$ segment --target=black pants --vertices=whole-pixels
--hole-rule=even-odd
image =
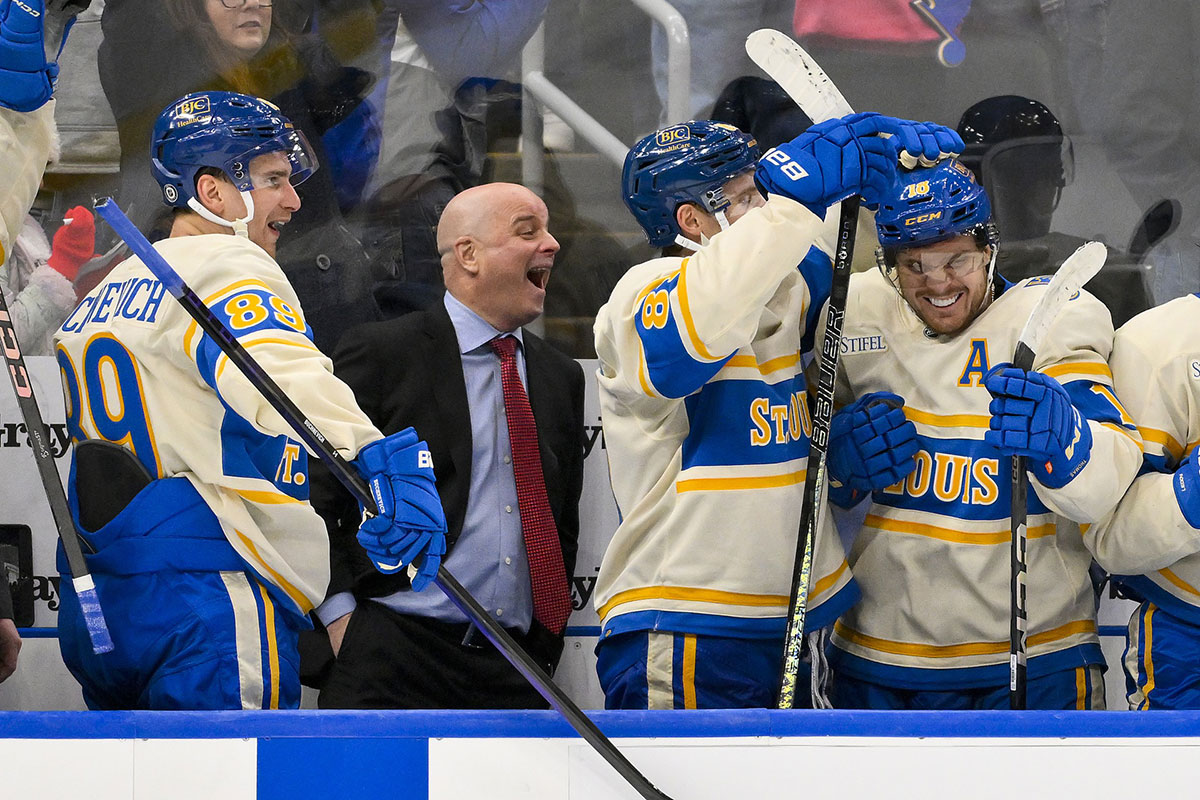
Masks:
[[[401,615],[374,601],[361,601],[349,621],[338,657],[318,698],[319,708],[368,709],[545,709],[549,705],[482,634],[473,630],[472,644],[463,644],[469,626],[465,624],[451,624],[415,616]],[[525,645],[524,637],[514,634],[519,644]]]

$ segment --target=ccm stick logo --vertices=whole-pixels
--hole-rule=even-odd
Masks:
[[[5,311],[0,311],[0,342],[11,373],[14,388],[20,398],[28,398],[32,396],[32,388],[25,368],[21,360],[21,354],[9,314]]]

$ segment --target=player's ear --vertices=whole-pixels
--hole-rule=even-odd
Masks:
[[[675,214],[677,224],[683,234],[688,238],[700,242],[703,229],[703,213],[699,207],[692,203],[682,203],[677,208]]]
[[[206,208],[219,216],[223,216],[226,206],[226,202],[222,188],[223,184],[230,185],[211,174],[202,174],[196,180],[196,197]]]
[[[477,275],[480,269],[479,258],[479,249],[473,237],[465,235],[455,240],[453,247],[456,259],[463,269],[470,274]]]

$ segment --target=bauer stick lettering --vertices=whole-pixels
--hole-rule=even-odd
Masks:
[[[826,319],[826,330],[821,353],[816,399],[814,410],[790,600],[778,705],[782,709],[793,708],[800,665],[807,604],[812,574],[813,551],[827,488],[827,451],[848,286],[858,217],[859,198],[855,196],[842,201],[832,281]],[[750,58],[780,85],[814,123],[852,114],[853,110],[820,66],[798,45],[783,33],[770,29],[762,29],[749,34],[745,47]]]

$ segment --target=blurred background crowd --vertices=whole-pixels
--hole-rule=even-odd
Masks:
[[[1117,325],[1145,307],[1200,288],[1200,148],[1196,148],[1198,7],[1194,3],[1153,0],[666,0],[93,0],[68,40],[57,98],[61,148],[2,280],[10,304],[46,334],[28,336],[30,353],[48,353],[49,332],[124,253],[106,226],[93,224],[90,198],[110,194],[152,238],[163,235],[164,209],[145,160],[154,118],[172,99],[198,89],[233,89],[271,99],[295,122],[316,150],[322,168],[299,188],[303,204],[282,239],[277,257],[297,291],[320,348],[329,351],[349,326],[425,307],[443,294],[433,226],[451,196],[471,186],[502,179],[527,184],[545,198],[561,246],[541,325],[547,338],[571,357],[592,357],[591,321],[622,272],[652,252],[618,196],[623,148],[661,124],[705,117],[731,122],[756,135],[764,148],[794,137],[809,121],[744,55],[743,40],[751,30],[769,26],[792,34],[820,62],[855,108],[956,126],[969,146],[966,156],[993,198],[1002,239],[1000,270],[1012,279],[1050,270],[1083,239],[1100,239],[1111,249],[1106,269],[1090,288],[1107,303]],[[860,263],[870,265],[869,238],[860,237]]]

